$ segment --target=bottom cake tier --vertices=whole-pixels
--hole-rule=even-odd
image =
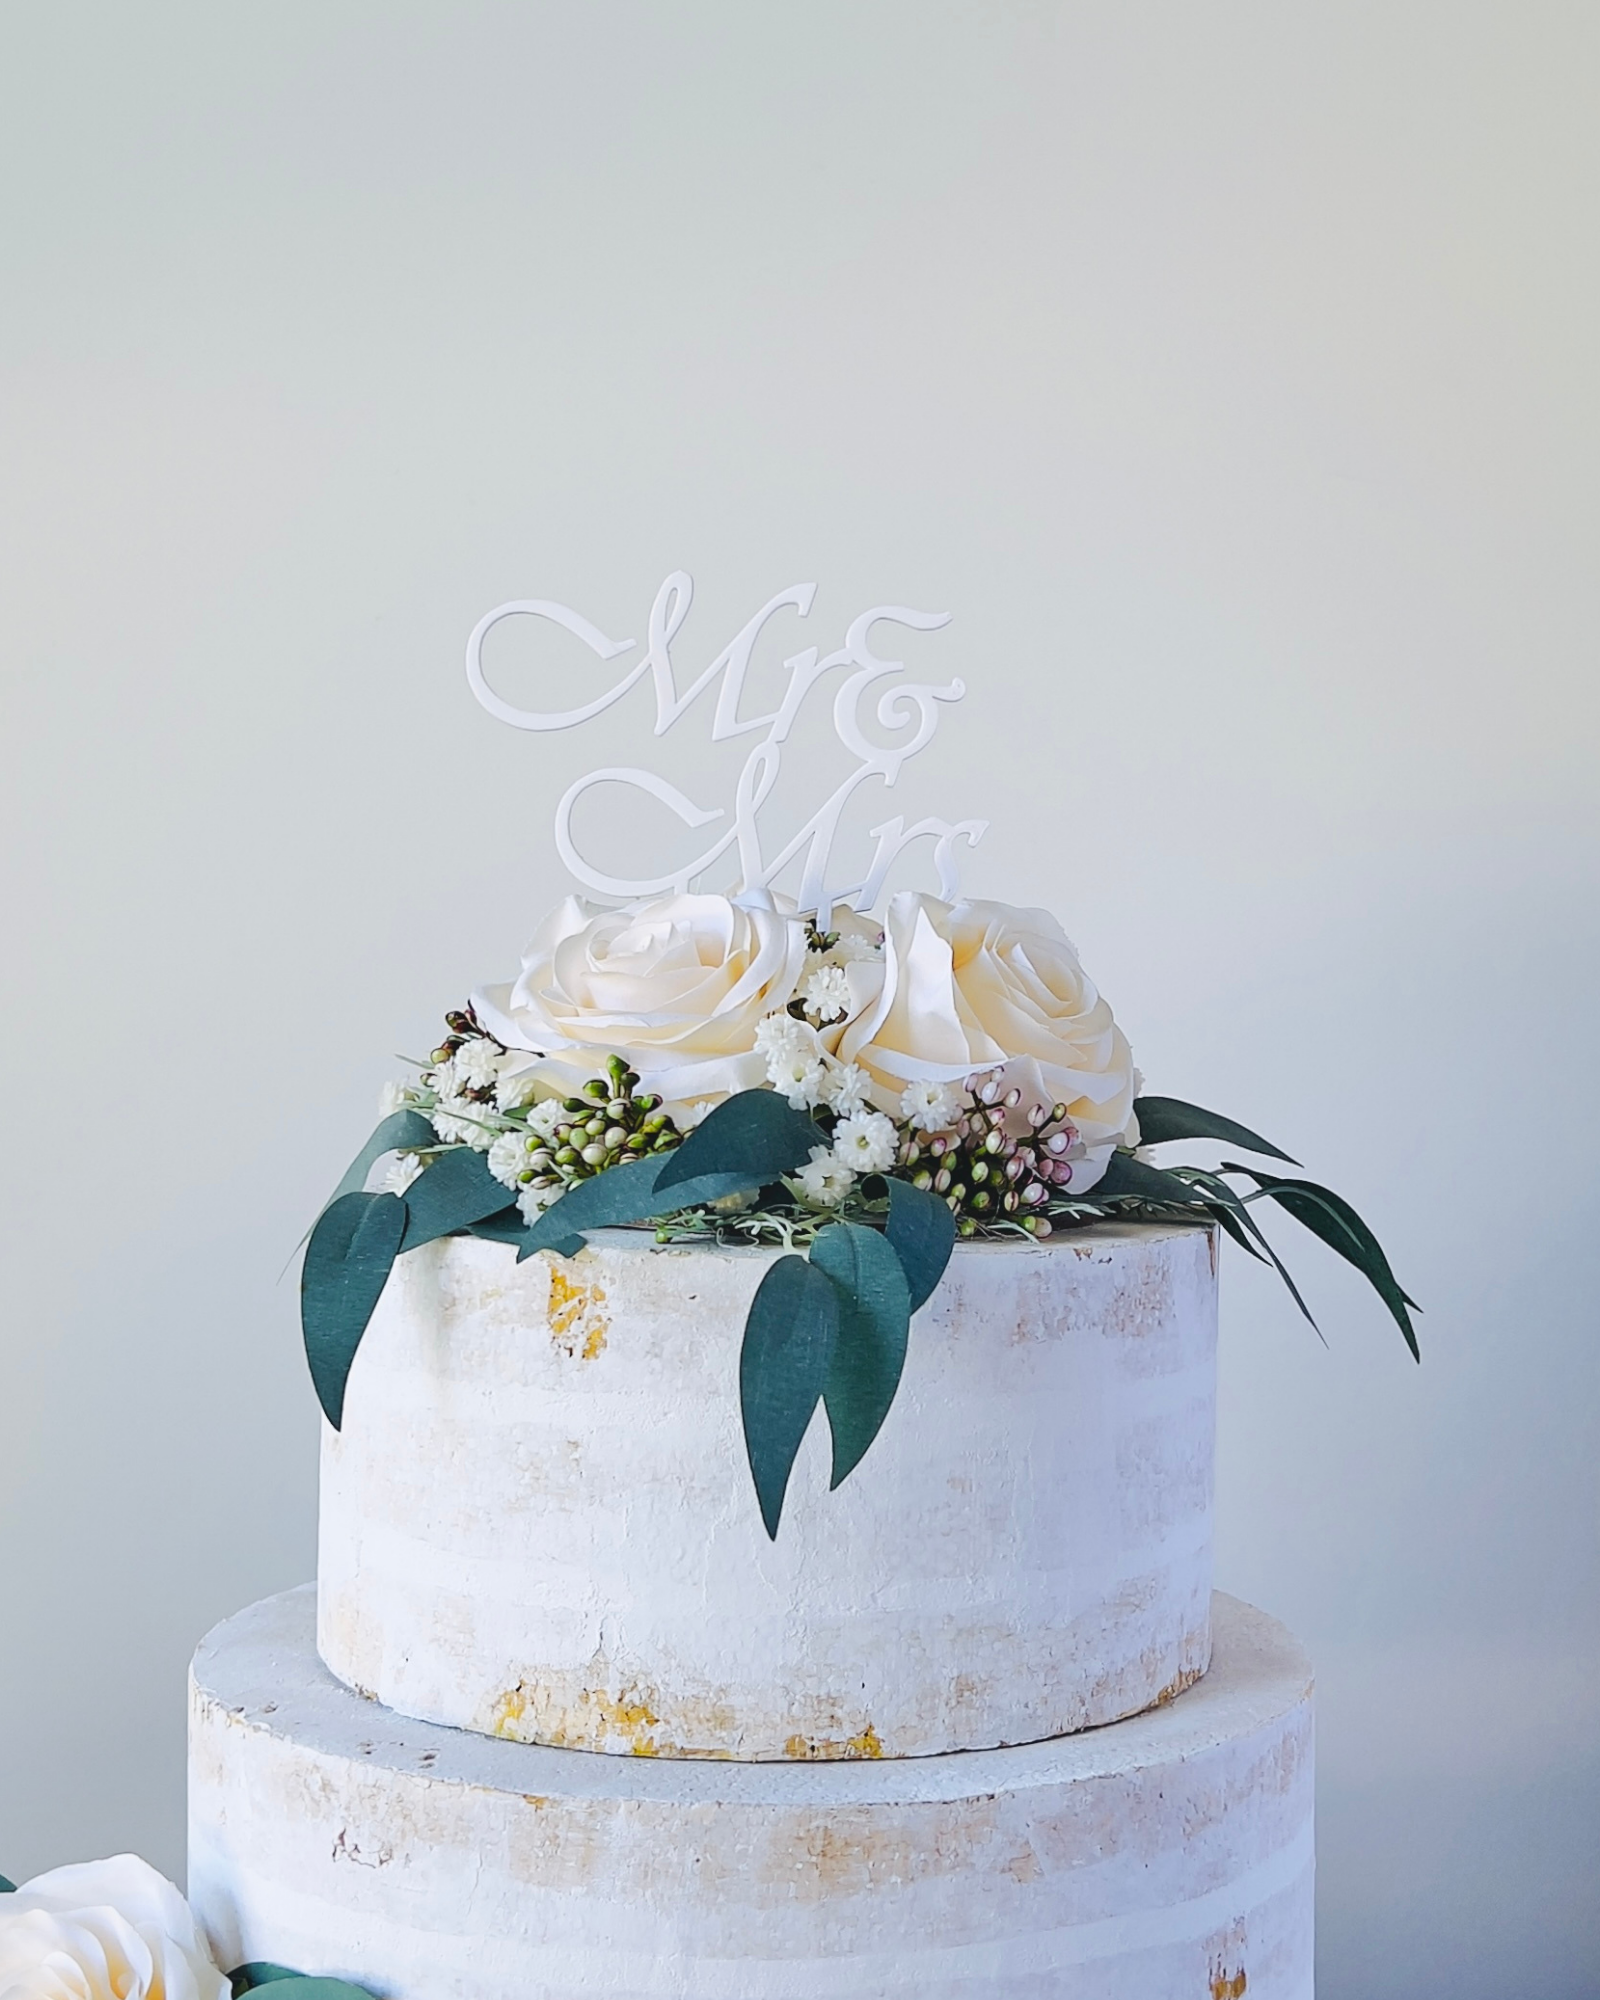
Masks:
[[[1027,1746],[914,1759],[795,1764],[667,1761],[529,1746],[403,1719],[336,1682],[317,1657],[310,1586],[260,1603],[215,1630],[196,1653],[191,1688],[190,1895],[224,1965],[262,1959],[349,1978],[389,2000],[971,2000],[1302,2000],[1312,1996],[1313,1846],[1311,1670],[1285,1629],[1255,1609],[1218,1595],[1212,1669],[1197,1686],[1158,1709],[1115,1725]]]

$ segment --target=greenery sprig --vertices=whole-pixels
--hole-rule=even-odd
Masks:
[[[303,1333],[313,1381],[329,1423],[341,1427],[349,1368],[398,1255],[458,1232],[515,1246],[518,1262],[540,1252],[574,1256],[594,1228],[651,1226],[659,1240],[743,1242],[779,1246],[749,1308],[740,1356],[740,1398],[747,1454],[763,1522],[775,1538],[797,1449],[820,1403],[830,1426],[834,1489],[859,1465],[887,1418],[903,1372],[911,1317],[936,1289],[958,1237],[1036,1238],[1105,1219],[1216,1225],[1250,1255],[1273,1266],[1314,1327],[1302,1294],[1251,1210],[1270,1200],[1358,1270],[1375,1289],[1418,1359],[1412,1300],[1400,1286],[1377,1239],[1348,1202],[1310,1180],[1225,1161],[1218,1169],[1151,1163],[1145,1152],[1183,1141],[1214,1141],[1295,1168],[1291,1157],[1241,1124],[1178,1099],[1150,1096],[1135,1101],[1141,1147],[1117,1150],[1087,1193],[1072,1189],[1076,1135],[1064,1104],[1023,1111],[1019,1092],[979,1075],[957,1101],[941,1088],[901,1123],[819,1095],[812,1076],[802,1106],[774,1087],[734,1093],[685,1133],[619,1055],[570,1098],[531,1100],[504,1083],[506,1055],[467,1011],[446,1017],[452,1034],[433,1054],[433,1068],[378,1125],[310,1232],[301,1283]],[[370,1192],[364,1184],[385,1154],[401,1159],[388,1189]],[[780,1035],[774,1043],[775,1076],[788,1058]],[[852,1145],[859,1156],[848,1169],[838,1159]]]

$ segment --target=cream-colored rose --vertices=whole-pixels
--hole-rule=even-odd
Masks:
[[[643,1089],[660,1094],[671,1110],[765,1083],[766,1061],[755,1049],[755,1031],[763,1016],[788,1005],[806,968],[806,931],[791,902],[751,891],[735,899],[717,895],[668,895],[615,910],[598,910],[570,897],[547,919],[524,955],[522,974],[514,985],[487,988],[472,997],[479,1021],[507,1047],[540,1058],[515,1066],[552,1092],[571,1092],[600,1070],[607,1054],[617,1052],[640,1074]]]
[[[184,1898],[173,1885],[138,1857],[123,1855],[107,1860],[58,1868],[23,1884],[15,1894],[0,1895],[0,2000],[229,2000],[229,1982],[215,1963]]]
[[[894,897],[887,918],[883,985],[874,1003],[845,1027],[837,1046],[839,1060],[859,1063],[872,1079],[874,1101],[895,1112],[910,1081],[958,1082],[975,1072],[1009,1064],[1009,1079],[1033,1088],[1047,1103],[1064,1102],[1081,1139],[1070,1190],[1082,1193],[1100,1179],[1116,1142],[1137,1139],[1132,1106],[1136,1088],[1130,1046],[1055,919],[1044,912],[983,901],[948,903],[910,891]]]

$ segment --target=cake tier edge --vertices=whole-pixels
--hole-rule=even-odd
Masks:
[[[700,1762],[604,1755],[508,1742],[401,1718],[338,1683],[316,1656],[312,1588],[256,1604],[212,1633],[197,1651],[191,1681],[191,1898],[225,1962],[262,1958],[357,1980],[385,2000],[851,2000],[903,1994],[925,2000],[1149,2000],[1245,1994],[1253,2000],[1308,2000],[1312,1990],[1312,1684],[1306,1657],[1278,1623],[1234,1599],[1216,1597],[1213,1668],[1197,1686],[1156,1710],[1106,1728],[1033,1745],[915,1759],[819,1764]]]

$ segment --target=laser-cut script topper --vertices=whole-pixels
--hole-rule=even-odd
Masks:
[[[711,733],[713,743],[762,731],[739,771],[730,825],[701,853],[667,874],[630,880],[591,867],[576,847],[570,821],[582,794],[602,782],[631,785],[662,803],[690,828],[728,817],[725,807],[701,808],[660,775],[644,768],[608,766],[591,771],[570,784],[555,809],[554,832],[558,853],[579,882],[603,895],[629,898],[667,891],[688,892],[691,881],[736,847],[742,889],[765,889],[804,851],[797,905],[826,930],[834,905],[871,909],[897,856],[914,841],[931,838],[942,898],[953,899],[958,889],[953,845],[959,838],[974,846],[989,822],[922,817],[908,827],[899,813],[869,830],[876,847],[865,876],[853,883],[830,884],[828,871],[844,808],[857,790],[874,778],[893,788],[904,765],[930,743],[939,723],[938,704],[960,701],[966,690],[959,677],[944,686],[898,681],[880,694],[874,713],[882,729],[912,732],[893,746],[874,744],[865,733],[860,714],[862,699],[874,684],[904,672],[904,663],[873,654],[868,637],[875,622],[894,623],[922,633],[948,625],[951,616],[884,604],[864,611],[849,625],[842,647],[824,656],[812,645],[783,661],[790,681],[782,702],[769,714],[741,719],[739,707],[753,648],[767,621],[784,606],[808,616],[817,585],[797,584],[770,599],[680,695],[670,651],[692,603],[692,579],[680,570],[663,581],[650,612],[647,651],[609,690],[580,706],[549,714],[521,709],[494,693],[481,660],[485,637],[500,621],[515,616],[539,617],[563,627],[605,662],[634,649],[636,640],[612,640],[575,610],[550,600],[518,600],[500,606],[480,620],[468,640],[465,670],[474,695],[491,714],[519,729],[555,731],[576,727],[615,706],[648,673],[655,691],[657,737],[671,729],[703,691],[720,677]],[[858,765],[769,861],[764,854],[757,819],[778,778],[784,746],[805,700],[825,675],[840,667],[852,669],[834,694],[833,729]]]

